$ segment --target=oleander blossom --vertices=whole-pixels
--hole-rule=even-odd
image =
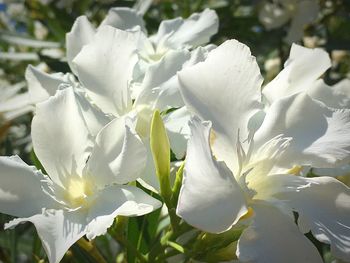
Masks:
[[[264,107],[261,101],[261,90],[262,78],[257,64],[248,47],[232,39],[211,51],[205,61],[183,70],[179,74],[182,94],[187,108],[198,117],[193,117],[190,124],[191,134],[188,145],[183,183],[179,197],[177,214],[190,224],[205,231],[213,233],[220,233],[238,225],[245,227],[238,241],[236,254],[240,262],[322,262],[321,256],[313,245],[303,234],[310,231],[317,240],[330,244],[333,256],[346,261],[350,260],[350,189],[332,177],[309,178],[298,176],[302,165],[324,168],[337,166],[349,161],[350,145],[349,133],[350,129],[350,110],[330,108],[301,91],[273,102],[266,110],[262,123],[257,124],[256,116]]]
[[[263,100],[266,109],[274,102],[292,95],[302,92],[307,93],[310,97],[323,103],[329,107],[339,109],[350,109],[350,80],[346,78],[331,86],[327,85],[321,77],[331,66],[331,60],[327,52],[319,48],[312,49],[293,44],[291,47],[289,58],[284,65],[284,69],[270,82],[262,89]],[[335,168],[313,168],[312,172],[318,175],[339,176],[349,176],[350,172],[350,164],[342,164]],[[259,115],[263,115],[262,111]]]
[[[99,115],[91,109],[88,102],[71,88],[58,91],[54,96],[44,102],[37,104],[36,113],[32,122],[32,135],[34,150],[48,175],[25,163],[17,156],[7,157],[0,157],[0,212],[18,217],[5,225],[5,229],[12,228],[21,223],[30,222],[34,224],[50,262],[59,262],[71,245],[85,235],[91,240],[99,235],[105,234],[117,215],[130,216],[137,216],[147,214],[160,207],[161,203],[135,186],[130,186],[126,184],[137,179],[144,168],[146,161],[145,157],[146,149],[134,129],[134,121],[129,118],[116,119],[101,128],[95,139],[90,132],[96,128],[97,122],[92,122],[93,118],[98,119]],[[89,111],[90,120],[85,119]]]
[[[208,52],[214,46],[202,47],[196,47],[208,42],[211,36],[218,31],[218,19],[216,13],[212,10],[207,9],[200,13],[196,13],[185,19],[179,18],[162,21],[157,34],[148,37],[142,17],[137,11],[129,8],[112,8],[99,27],[95,29],[85,16],[78,17],[71,30],[66,36],[67,60],[74,75],[57,73],[53,74],[47,74],[32,66],[27,67],[26,78],[28,82],[30,101],[34,104],[47,99],[55,94],[56,90],[70,87],[87,98],[96,108],[105,114],[104,119],[123,118],[127,116],[136,117],[136,131],[146,145],[148,145],[151,116],[155,109],[166,111],[170,109],[177,109],[164,116],[164,120],[169,136],[173,152],[179,160],[184,157],[189,134],[188,121],[190,117],[179,91],[179,85],[176,73],[183,68],[190,66],[204,60]],[[155,176],[153,161],[148,146],[147,153],[147,164],[140,182],[155,191],[159,190],[159,184]]]

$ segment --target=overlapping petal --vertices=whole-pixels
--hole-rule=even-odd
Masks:
[[[129,216],[139,216],[150,213],[161,206],[161,202],[147,194],[138,188],[131,186],[114,185],[107,187],[100,192],[94,202],[94,206],[90,210],[87,219],[90,222],[87,231],[87,238],[92,239],[99,235],[105,234],[107,230],[112,224],[116,215]]]
[[[210,232],[217,233],[227,230],[238,221],[240,217],[248,212],[243,193],[234,178],[231,172],[223,162],[216,161],[211,152],[209,143],[209,139],[211,126],[210,122],[202,122],[197,118],[193,118],[190,125],[192,134],[189,140],[184,175],[183,184],[180,192],[177,210],[177,214],[190,224],[198,228]]]
[[[311,85],[331,66],[331,62],[328,53],[319,48],[311,49],[294,44],[293,44],[291,48],[289,59],[285,63],[285,68],[269,83],[264,87],[262,92],[268,101],[269,103],[297,93],[302,91],[306,92]],[[317,64],[313,62],[317,60]]]
[[[43,214],[39,214],[26,218],[18,218],[11,221],[5,225],[5,229],[13,228],[19,224],[27,222],[30,222],[34,224],[46,253],[50,263],[58,263],[70,247],[78,240],[85,235],[86,231],[85,217],[86,217],[85,212],[69,212],[62,210],[46,210]]]
[[[262,125],[255,135],[255,142],[258,148],[258,146],[280,134],[292,138],[290,145],[275,165],[290,168],[294,165],[310,165],[316,167],[331,167],[345,163],[349,160],[350,148],[350,139],[348,135],[350,131],[350,110],[340,110],[328,108],[320,102],[311,99],[308,95],[302,93],[279,100],[272,104],[267,113]]]
[[[350,79],[345,79],[332,86],[325,84],[323,80],[319,80],[314,83],[307,92],[309,96],[320,101],[321,101],[329,107],[340,109],[350,109]]]
[[[1,174],[0,179],[0,211],[3,213],[20,217],[28,217],[40,213],[44,207],[49,208],[57,207],[57,204],[45,191],[48,185],[46,184],[47,178],[39,171],[34,167],[29,166],[22,161],[18,156],[13,156],[11,157],[0,157],[0,170]]]
[[[127,117],[120,118],[117,118],[112,121],[101,130],[97,136],[95,144],[88,162],[88,173],[94,175],[99,175],[94,177],[95,182],[101,187],[114,183],[123,184],[133,181],[140,177],[146,165],[146,148],[132,126],[132,120]]]
[[[52,180],[57,184],[62,186],[65,177],[69,175],[81,175],[89,154],[89,147],[91,147],[91,136],[89,133],[75,94],[72,88],[68,88],[63,90],[58,91],[55,96],[51,97],[44,102],[37,104],[36,113],[32,122],[32,137],[34,149],[39,159]]]
[[[283,213],[274,207],[264,203],[258,203],[252,206],[254,210],[254,216],[251,224],[243,232],[238,242],[237,251],[236,253],[240,262],[273,263],[277,263],[281,262],[292,263],[298,262],[303,263],[317,262],[321,263],[323,261],[316,248],[299,230],[293,219]]]
[[[261,108],[260,99],[260,87],[262,83],[262,79],[259,68],[248,47],[234,40],[230,40],[210,52],[206,60],[191,67],[186,68],[179,73],[179,77],[181,86],[181,92],[188,109],[199,116],[204,120],[212,120],[215,137],[213,141],[213,150],[216,157],[220,160],[225,160],[226,164],[231,168],[235,167],[236,145],[239,133],[242,141],[248,138],[248,120],[253,115]]]
[[[285,183],[283,188],[280,188],[280,193],[275,195],[284,200],[293,210],[298,212],[299,216],[298,221],[299,226],[305,233],[311,230],[312,234],[320,241],[331,245],[331,250],[333,255],[338,258],[347,261],[350,259],[350,253],[349,249],[350,245],[350,189],[336,179],[329,177],[308,178],[298,177],[299,184]]]
[[[30,98],[32,105],[43,101],[54,95],[59,88],[60,84],[69,84],[68,76],[59,73],[53,74],[49,74],[42,71],[31,65],[29,65],[26,70],[25,76],[28,84],[28,89]]]
[[[107,16],[105,17],[100,26],[107,25],[109,25],[122,30],[128,30],[135,29],[135,27],[139,26],[144,33],[146,31],[145,27],[145,23],[143,20],[142,16],[134,9],[122,7],[114,7],[116,8],[111,8],[108,12]]]
[[[165,38],[167,38],[167,43],[170,47],[175,48],[186,46],[198,46],[206,43],[210,40],[211,36],[217,33],[218,29],[218,17],[214,10],[206,9],[200,13],[196,13],[192,14],[189,18],[185,19],[181,18],[177,18],[169,20],[162,21],[160,25],[157,33],[152,39],[155,43],[159,43]]]
[[[98,107],[102,109],[105,113],[109,113],[117,116],[121,116],[126,113],[131,109],[132,103],[129,88],[129,83],[131,80],[133,69],[137,60],[136,49],[139,33],[122,31],[109,26],[102,26],[97,32],[91,42],[83,48],[81,52],[75,57],[74,62],[80,80],[86,89],[88,95]]]
[[[67,60],[69,65],[72,71],[76,76],[78,73],[73,62],[73,61],[76,56],[81,50],[83,46],[91,42],[95,34],[95,29],[89,21],[86,16],[81,16],[76,19],[70,32],[66,36],[66,40]]]

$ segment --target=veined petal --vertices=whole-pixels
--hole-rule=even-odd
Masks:
[[[308,91],[308,95],[314,99],[321,101],[329,107],[341,109],[350,108],[350,79],[345,79],[332,86],[325,84],[323,80],[318,80],[310,87]]]
[[[173,48],[177,48],[185,46],[198,46],[207,43],[213,35],[217,33],[219,25],[218,17],[215,11],[210,9],[206,9],[200,13],[196,13],[192,14],[189,18],[185,19],[179,17],[174,19],[162,21],[159,27],[158,33],[154,38],[154,42],[159,43],[165,37],[170,36],[167,40],[167,44]]]
[[[342,183],[335,179],[330,177],[307,178],[299,177],[298,179],[299,183],[284,183],[283,187],[279,187],[281,193],[275,194],[277,198],[285,200],[286,204],[299,214],[298,224],[302,231],[307,232],[311,230],[312,234],[320,241],[331,245],[331,251],[334,256],[347,262],[350,258],[350,189]]]
[[[68,84],[67,76],[59,74],[49,74],[42,71],[31,65],[29,65],[26,70],[25,75],[26,80],[28,84],[28,89],[31,103],[34,104],[41,102],[47,99],[55,94],[61,84]]]
[[[279,100],[272,104],[267,113],[262,125],[256,133],[254,140],[257,147],[262,144],[280,134],[292,138],[290,145],[282,155],[276,166],[280,165],[286,168],[291,168],[295,165],[310,165],[314,167],[325,168],[333,167],[345,163],[349,160],[350,146],[350,138],[348,135],[350,131],[350,110],[339,110],[328,108],[320,102],[311,99],[308,95],[301,93]]]
[[[83,46],[91,42],[95,34],[95,29],[89,21],[86,16],[81,16],[76,19],[70,32],[66,34],[66,44],[67,60],[70,67],[73,73],[77,76],[77,71],[72,61],[81,50]]]
[[[78,211],[70,212],[62,210],[48,210],[43,212],[43,214],[39,214],[26,218],[18,218],[11,221],[5,225],[5,229],[13,228],[19,224],[27,222],[32,222],[35,226],[38,234],[47,255],[50,263],[58,263],[70,247],[78,240],[85,235],[86,230],[85,217],[86,215]]]
[[[108,186],[100,192],[94,202],[94,206],[90,208],[87,220],[90,222],[88,226],[87,236],[90,240],[97,236],[105,234],[107,230],[113,223],[115,217],[119,215],[126,216],[140,216],[151,212],[161,207],[161,202],[158,200],[150,196],[138,188],[133,186],[120,185]]]
[[[143,20],[142,16],[134,9],[129,8],[125,7],[114,7],[116,8],[111,8],[108,12],[107,16],[105,18],[102,22],[100,26],[107,25],[109,25],[118,29],[123,30],[129,30],[133,29],[137,26],[140,26],[141,30],[145,32],[146,32],[145,26],[145,22]]]
[[[131,109],[132,103],[128,86],[131,79],[134,66],[137,60],[136,49],[139,33],[122,31],[109,26],[101,26],[90,43],[85,46],[82,50],[75,58],[73,62],[78,73],[79,79],[83,84],[89,97],[93,100],[95,104],[105,112],[118,116],[125,114]]]
[[[140,177],[145,167],[147,158],[145,146],[144,145],[132,126],[132,120],[126,116],[121,118],[116,118],[103,128],[97,136],[96,141],[87,165],[89,174],[94,177],[94,181],[101,187],[112,183],[125,184],[135,180]]]
[[[331,61],[327,52],[318,48],[312,49],[303,47],[296,44],[293,44],[291,48],[289,59],[285,62],[284,68],[273,80],[264,87],[262,93],[267,99],[269,103],[297,93],[303,91],[307,91],[311,84],[319,78],[331,65]],[[313,62],[317,60],[317,64]]]
[[[299,230],[293,219],[284,214],[275,207],[263,203],[252,205],[254,212],[253,220],[250,226],[244,230],[238,242],[237,251],[236,253],[240,262],[273,263],[281,263],[279,262],[293,263],[297,262],[304,263],[310,263],[323,262],[316,248]]]
[[[186,159],[183,182],[179,196],[177,210],[177,214],[181,217],[188,223],[207,232],[218,233],[228,230],[233,225],[248,211],[245,201],[244,195],[234,178],[231,172],[223,162],[217,162],[213,156],[210,149],[209,140],[211,126],[210,122],[202,122],[196,117],[191,120],[190,126],[192,135],[188,143],[187,155]]]
[[[37,170],[33,166],[29,166],[22,161],[18,156],[6,157],[1,156],[0,159],[0,212],[3,213],[18,217],[28,217],[41,212],[43,208],[55,208],[57,204],[45,191],[47,178],[41,172]]]
[[[212,121],[215,134],[215,139],[212,146],[215,156],[220,160],[224,160],[227,165],[232,169],[237,165],[235,156],[237,152],[235,146],[238,140],[238,132],[242,141],[248,138],[248,120],[253,115],[261,108],[260,97],[260,88],[262,80],[258,66],[254,57],[252,57],[249,48],[243,44],[235,40],[230,40],[210,52],[206,60],[195,65],[184,69],[178,74],[181,86],[180,90],[183,96],[186,105],[189,110],[199,116],[204,120],[208,120]]]
[[[88,130],[80,108],[77,102],[77,96],[71,87],[63,90],[59,90],[56,95],[41,103],[37,104],[36,113],[32,122],[32,139],[35,152],[51,179],[60,186],[64,185],[64,180],[66,176],[75,175],[81,176],[89,154],[89,147],[91,147],[91,137]]]

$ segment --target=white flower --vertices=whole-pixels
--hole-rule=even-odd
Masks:
[[[330,108],[302,93],[297,94],[275,101],[268,109],[262,124],[256,132],[251,117],[262,109],[260,88],[262,80],[257,63],[246,46],[233,40],[226,42],[210,53],[206,61],[185,69],[179,73],[182,94],[187,107],[201,118],[204,122],[196,117],[191,122],[191,136],[188,146],[183,183],[179,198],[177,214],[190,224],[207,232],[219,233],[228,230],[239,221],[246,227],[238,241],[236,253],[240,262],[323,262],[317,250],[303,234],[311,231],[315,238],[330,245],[333,255],[343,260],[350,260],[350,190],[344,184],[331,177],[307,178],[295,175],[303,164],[319,167],[331,167],[350,160],[350,110],[341,110]],[[293,212],[298,212],[297,226]]]
[[[263,88],[262,93],[266,103],[265,107],[269,107],[270,104],[286,97],[302,92],[307,94],[312,98],[320,101],[329,107],[339,109],[350,109],[350,79],[345,79],[332,86],[327,85],[320,77],[331,67],[331,61],[327,52],[318,48],[312,49],[293,44],[291,48],[290,55],[283,70],[269,83]],[[313,169],[313,173],[320,175],[329,175],[333,176],[348,175],[350,170],[348,163],[347,165],[338,167],[335,169],[317,168]]]
[[[264,0],[262,6],[259,12],[259,18],[262,24],[269,30],[274,29],[280,27],[284,25],[291,20],[290,29],[289,27],[288,33],[285,39],[289,44],[301,40],[304,34],[304,26],[316,20],[319,12],[319,5],[317,0],[276,0],[270,1]]]
[[[188,19],[183,19],[179,17],[174,19],[162,21],[156,34],[149,37],[146,34],[145,24],[141,15],[134,10],[129,8],[111,8],[106,17],[102,22],[100,26],[108,25],[121,30],[136,31],[141,30],[138,46],[138,50],[146,64],[160,60],[168,51],[194,47],[207,43],[212,35],[216,34],[218,30],[218,17],[214,11],[207,9],[200,13],[194,13]],[[74,66],[72,62],[74,58],[79,52],[83,46],[87,44],[92,40],[96,30],[91,24],[85,16],[81,16],[75,22],[70,33],[67,34],[66,41],[68,62],[74,73]]]
[[[124,118],[114,120],[104,127],[94,139],[90,132],[90,128],[82,111],[88,112],[89,104],[82,104],[82,98],[70,88],[58,92],[48,100],[37,105],[32,124],[32,136],[35,152],[46,171],[48,176],[26,164],[18,156],[8,157],[0,157],[0,212],[19,217],[6,224],[4,228],[11,228],[23,222],[32,222],[36,228],[50,262],[59,262],[70,246],[85,235],[90,239],[105,233],[117,215],[130,216],[136,216],[146,214],[160,207],[161,203],[137,188],[125,184],[138,178],[145,164],[145,148],[133,128],[132,120]]]
[[[168,114],[164,120],[169,131],[169,135],[173,150],[178,158],[182,158],[185,153],[189,130],[187,124],[190,116],[186,109],[179,91],[179,85],[176,73],[183,68],[204,60],[208,51],[212,46],[191,51],[186,49],[208,41],[212,34],[216,33],[218,25],[218,20],[214,11],[206,10],[199,14],[194,14],[186,20],[179,18],[162,22],[158,34],[149,39],[141,29],[145,31],[142,17],[134,10],[127,8],[113,8],[96,30],[84,16],[78,18],[66,38],[67,46],[67,60],[73,72],[78,78],[80,83],[76,83],[71,75],[55,74],[48,74],[41,72],[33,67],[28,67],[26,74],[32,101],[37,102],[42,101],[53,95],[57,89],[71,86],[85,94],[91,102],[111,118],[120,118],[127,115],[137,117],[136,130],[147,146],[148,144],[150,123],[153,111],[157,109],[163,111],[173,108],[181,108]],[[167,43],[167,49],[154,62],[143,59],[145,55],[144,51],[146,46],[158,47],[158,38],[163,46]],[[156,180],[153,163],[149,148],[148,157],[144,179],[152,188],[158,189],[158,180]]]

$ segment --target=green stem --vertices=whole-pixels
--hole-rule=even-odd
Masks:
[[[131,251],[131,253],[135,254],[135,255],[141,263],[147,263],[148,261],[146,257],[136,249],[133,245],[128,242],[128,240],[123,237],[117,236],[119,237],[115,237],[115,238],[122,246],[126,247],[128,251]]]
[[[107,263],[107,262],[94,245],[93,243],[88,241],[83,237],[77,241],[77,244],[83,249],[97,261],[97,262],[102,263]]]

